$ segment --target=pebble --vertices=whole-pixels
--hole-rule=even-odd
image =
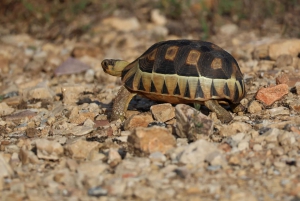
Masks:
[[[65,146],[65,148],[68,153],[72,158],[82,160],[87,160],[92,159],[93,156],[96,152],[97,154],[100,147],[100,144],[97,142],[96,141],[90,142],[80,139],[73,142],[69,143]]]
[[[300,51],[300,39],[287,39],[283,40],[280,40],[273,43],[269,45],[269,55],[272,60],[277,60],[278,57],[282,55],[290,55],[293,57],[297,57]]]
[[[150,154],[149,157],[152,162],[165,162],[167,159],[165,155],[163,153],[159,152],[154,152]]]
[[[140,28],[140,24],[137,18],[133,17],[128,18],[108,17],[110,18],[106,18],[101,22],[105,25],[103,26],[107,26],[107,25],[112,27],[118,31],[128,32],[136,30]]]
[[[110,148],[110,149],[108,153],[108,159],[107,163],[112,167],[114,167],[120,163],[122,159],[119,153],[116,149]]]
[[[85,71],[91,68],[86,64],[77,59],[73,58],[70,57],[56,68],[54,72],[56,76],[67,75],[71,74],[80,73]]]
[[[8,103],[2,102],[0,104],[0,116],[3,116],[12,114],[14,111],[15,110],[11,107],[6,104]]]
[[[151,106],[150,109],[153,116],[155,120],[159,121],[160,122],[165,122],[169,120],[174,118],[175,116],[175,109],[170,103],[166,103],[164,104],[160,104]]]
[[[124,129],[127,130],[132,130],[139,127],[147,127],[149,124],[150,123],[154,121],[151,115],[146,113],[147,114],[143,114],[133,115],[128,119],[124,122]]]
[[[259,90],[256,95],[256,99],[260,101],[269,106],[270,105],[271,105],[276,101],[281,99],[284,95],[288,94],[289,90],[289,88],[287,84],[280,84],[278,85],[259,89]]]
[[[226,137],[234,135],[239,132],[244,133],[248,131],[252,128],[251,125],[248,124],[243,122],[233,122],[232,124],[228,125],[226,125],[220,128],[219,134],[224,137]]]
[[[107,189],[105,189],[99,186],[91,188],[88,190],[88,195],[91,196],[99,197],[102,196],[106,196],[108,193]]]
[[[278,129],[276,128],[272,128],[270,129],[261,135],[262,136],[263,136],[266,142],[276,142],[278,141],[277,138],[279,134],[281,131]]]
[[[238,26],[235,24],[224,24],[226,25],[222,25],[220,28],[220,32],[223,34],[227,35],[231,35],[235,34],[238,30]]]
[[[174,147],[175,147],[176,143],[175,139],[172,135],[168,129],[156,126],[152,127],[146,128],[137,128],[132,131],[131,135],[128,136],[128,146],[131,153],[135,153],[137,155],[147,155],[158,151],[164,154],[165,153]]]
[[[248,107],[247,111],[252,114],[257,113],[262,111],[262,105],[258,102],[254,100],[252,101],[251,101]]]
[[[161,14],[160,10],[158,9],[154,9],[152,10],[151,11],[151,21],[157,25],[162,25],[162,26],[166,24],[167,22],[167,20],[165,16]]]
[[[24,99],[27,100],[27,99],[30,100],[34,99],[39,100],[43,100],[52,101],[54,97],[55,94],[54,93],[50,88],[45,85],[45,83],[41,83],[35,87],[32,88],[28,90],[27,95],[28,96]]]
[[[174,150],[174,153],[177,153],[177,156],[175,156],[179,159],[178,161],[184,164],[191,164],[200,166],[205,164],[204,163],[204,162],[207,156],[215,152],[219,153],[221,152],[214,144],[209,142],[205,140],[200,140],[202,139],[199,140],[194,142],[188,145],[182,150],[181,146],[180,148],[179,146],[178,150]]]
[[[268,113],[269,111],[271,117],[274,117],[280,115],[280,116],[285,115],[290,115],[290,112],[288,108],[284,107],[280,106],[282,107],[276,107],[268,110]]]
[[[2,182],[1,180],[5,177],[9,177],[13,176],[13,172],[14,173],[12,169],[8,163],[5,159],[4,155],[2,154],[4,153],[0,153],[0,183]]]
[[[175,106],[176,126],[175,125],[176,134],[180,137],[185,137],[190,141],[196,141],[202,135],[206,136],[210,136],[212,134],[213,130],[213,122],[211,119],[195,109],[187,105],[183,104],[179,104]]]
[[[82,93],[89,90],[87,90],[88,86],[86,86],[79,84],[75,84],[73,85],[64,85],[61,89],[63,96],[63,102],[66,104],[73,104],[78,102],[81,93]]]
[[[39,139],[35,141],[36,143],[37,151],[37,155],[39,159],[54,160],[59,160],[59,158],[63,155],[64,151],[63,147],[57,142],[44,139]]]

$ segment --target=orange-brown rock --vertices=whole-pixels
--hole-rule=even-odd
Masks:
[[[153,122],[153,119],[151,115],[149,114],[140,114],[138,115],[134,115],[132,116],[124,122],[124,129],[127,130],[133,130],[134,128],[141,127],[147,127],[150,122]]]
[[[289,88],[287,84],[280,84],[278,85],[259,89],[259,90],[256,95],[256,99],[262,102],[266,105],[271,105],[276,101],[281,99],[284,95],[288,94],[289,90]]]
[[[141,156],[151,154],[149,153],[158,152],[164,153],[176,146],[176,141],[174,137],[168,129],[162,127],[154,126],[155,127],[145,128],[136,128],[128,138],[128,144],[130,152],[132,152],[136,154]]]

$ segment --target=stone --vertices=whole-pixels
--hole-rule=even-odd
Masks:
[[[277,142],[278,140],[277,138],[279,134],[281,131],[279,129],[275,128],[271,128],[260,136],[264,137],[265,141],[269,143],[272,142]]]
[[[85,71],[91,68],[90,66],[84,63],[77,59],[71,57],[69,58],[61,64],[55,69],[54,73],[56,76],[65,75],[80,73]]]
[[[300,82],[296,82],[295,85],[295,87],[297,95],[300,95]]]
[[[133,115],[128,119],[124,122],[124,129],[127,130],[132,130],[139,127],[147,127],[149,124],[150,123],[154,121],[151,115],[147,114],[141,114]]]
[[[250,130],[251,130],[252,126],[248,124],[243,122],[233,122],[232,124],[223,126],[224,127],[221,127],[219,132],[220,136],[226,137],[234,135],[241,132],[244,133],[245,133]]]
[[[101,173],[102,173],[109,169],[109,166],[101,161],[84,161],[86,162],[82,162],[77,168],[76,171],[78,172],[78,176],[81,178],[86,178],[84,177],[91,178],[99,177]]]
[[[64,151],[63,147],[57,142],[44,139],[39,139],[35,141],[36,143],[37,151],[37,155],[39,159],[54,160],[59,160],[59,158],[63,155]]]
[[[149,157],[152,162],[165,162],[167,159],[165,155],[163,153],[159,152],[154,152],[150,154]]]
[[[150,109],[155,120],[159,121],[160,122],[165,122],[174,118],[175,116],[175,109],[170,103],[166,103],[164,104],[160,104],[151,106]]]
[[[101,53],[101,49],[98,47],[83,45],[81,46],[77,46],[73,48],[72,53],[71,53],[73,57],[78,58],[85,56],[95,57],[97,58]]]
[[[4,116],[12,114],[14,111],[14,109],[9,106],[4,102],[1,102],[0,105],[0,116]]]
[[[134,187],[133,194],[133,195],[141,200],[151,200],[155,199],[155,198],[157,194],[156,190],[152,187],[150,187],[143,185],[137,185]]]
[[[95,80],[95,71],[92,69],[88,69],[85,74],[84,77],[86,82],[91,83]]]
[[[295,135],[291,132],[284,131],[286,132],[281,132],[278,136],[277,138],[279,143],[280,143],[281,146],[290,146],[296,142],[296,140]]]
[[[269,55],[272,60],[277,60],[278,57],[282,55],[290,55],[293,57],[297,57],[300,52],[300,39],[283,39],[285,40],[276,41],[276,42],[269,45]]]
[[[293,63],[293,56],[288,54],[282,54],[278,56],[276,60],[276,64],[277,68],[283,68],[281,67],[291,66]],[[299,47],[299,51],[300,53],[300,49]]]
[[[262,110],[262,105],[258,102],[254,100],[252,101],[251,101],[248,107],[247,111],[252,114],[261,112]]]
[[[72,85],[66,85],[61,88],[61,89],[63,96],[63,102],[66,104],[73,104],[78,102],[80,94],[84,92],[88,89],[88,87],[80,84],[76,84]]]
[[[296,100],[292,101],[289,105],[290,108],[295,111],[299,113],[300,111],[300,100]]]
[[[103,24],[106,26],[110,26],[119,31],[128,32],[136,30],[140,28],[140,24],[137,18],[133,17],[127,18],[111,17],[103,20],[102,23]]]
[[[137,155],[147,155],[158,151],[164,154],[165,153],[176,146],[176,140],[168,129],[156,126],[153,127],[147,128],[137,128],[132,131],[131,135],[128,136],[128,146],[131,153],[135,153]]]
[[[107,163],[112,167],[114,167],[120,163],[122,159],[119,153],[116,149],[110,148],[110,149],[108,153],[108,159]]]
[[[230,199],[228,200],[233,201],[239,201],[243,200],[244,201],[258,201],[258,199],[251,193],[253,192],[244,191],[241,191],[232,193],[231,192]]]
[[[223,153],[218,151],[215,151],[209,154],[205,157],[205,161],[209,163],[209,165],[214,166],[226,166],[227,164],[226,158],[224,154]]]
[[[276,77],[276,82],[277,86],[279,84],[287,84],[288,85],[290,81],[289,76],[287,73],[281,73],[280,75]]]
[[[183,163],[184,164],[203,165],[205,161],[205,160],[209,155],[215,153],[213,152],[219,153],[221,152],[217,147],[216,145],[212,143],[205,140],[200,139],[200,140],[194,142],[184,147],[183,151],[178,154],[177,153],[177,158],[179,158],[179,162]]]
[[[100,147],[100,143],[95,141],[93,141],[91,142],[80,139],[66,145],[65,148],[68,154],[74,159],[84,160],[88,160],[96,153],[98,153]]]
[[[287,84],[279,84],[279,85],[267,87],[268,88],[263,88],[259,89],[256,95],[256,99],[262,102],[266,105],[268,106],[273,104],[274,102],[279,100],[285,95],[289,93],[289,88]]]
[[[279,115],[290,115],[290,112],[288,108],[281,106],[280,107],[276,107],[268,110],[269,113],[271,117],[275,117]]]
[[[239,151],[241,151],[249,149],[249,142],[244,140],[240,142],[237,147]]]
[[[154,24],[158,25],[162,25],[162,26],[166,24],[167,20],[165,16],[161,14],[160,10],[158,9],[153,9],[152,11],[151,9],[150,17],[151,15],[151,20]]]
[[[34,99],[39,100],[53,100],[53,99],[55,95],[53,91],[44,83],[41,83],[34,87],[28,90],[27,95],[25,98],[25,100],[30,100]]]
[[[106,196],[108,192],[108,190],[101,187],[102,186],[96,186],[98,187],[93,187],[88,190],[88,195],[91,196],[99,197],[102,196]]]
[[[33,164],[39,164],[40,162],[37,156],[31,151],[27,150],[24,148],[22,148],[21,150],[20,148],[19,157],[23,165],[30,164],[28,163]]]
[[[176,125],[175,126],[176,134],[180,137],[187,137],[189,141],[195,141],[202,135],[209,136],[212,134],[213,130],[213,122],[211,119],[195,109],[187,105],[183,104],[177,104],[175,108]]]
[[[220,32],[225,35],[231,35],[235,34],[238,30],[238,26],[235,24],[224,24],[226,25],[222,25],[220,28]]]
[[[6,161],[3,153],[0,153],[0,183],[2,182],[1,179],[3,178],[7,178],[13,176],[13,172],[14,173],[11,167],[7,161]]]

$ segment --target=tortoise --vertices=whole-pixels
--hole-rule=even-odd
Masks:
[[[121,77],[124,84],[120,89],[114,101],[112,110],[111,121],[119,119],[124,120],[128,105],[131,99],[137,94],[155,101],[166,102],[173,104],[184,103],[188,104],[190,103],[203,104],[210,110],[216,113],[217,117],[224,123],[229,123],[232,119],[231,114],[219,104],[229,104],[234,112],[241,111],[241,106],[240,101],[245,95],[245,85],[241,71],[234,57],[224,50],[213,43],[197,40],[171,40],[155,43],[139,57],[131,63],[123,60],[111,59],[104,59],[101,64],[104,71],[111,75]]]

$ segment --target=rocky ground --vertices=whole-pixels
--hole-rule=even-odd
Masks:
[[[278,33],[279,28],[272,24],[273,32],[263,36],[256,30],[244,30],[231,23],[223,25],[209,39],[232,54],[237,59],[246,82],[247,95],[241,102],[247,110],[234,115],[234,120],[227,125],[220,122],[213,113],[204,108],[200,112],[187,105],[158,104],[138,96],[131,101],[125,122],[109,122],[112,102],[121,84],[119,78],[105,74],[101,67],[101,61],[105,58],[121,58],[131,62],[154,43],[161,40],[178,39],[182,37],[172,33],[166,25],[167,19],[155,9],[149,21],[144,22],[134,18],[106,17],[92,28],[92,33],[85,34],[78,39],[68,39],[51,42],[24,34],[11,34],[6,28],[1,28],[0,43],[1,96],[0,109],[0,200],[99,200],[103,201],[124,200],[181,200],[264,201],[271,200],[294,201],[300,200],[300,76],[300,39],[281,37]],[[183,36],[189,39],[200,39],[194,34]]]

